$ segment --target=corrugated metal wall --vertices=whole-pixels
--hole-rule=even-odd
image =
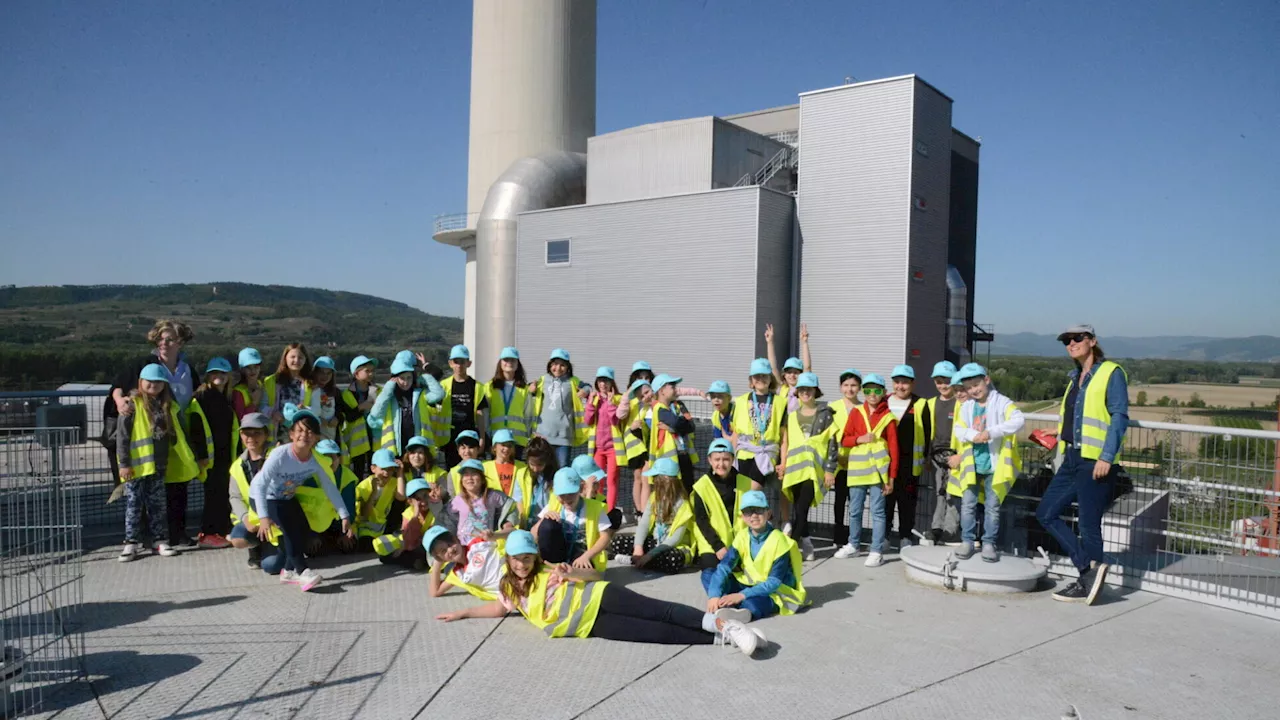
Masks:
[[[766,347],[762,333],[766,323],[773,323],[780,353],[787,347],[795,329],[793,325],[792,289],[794,234],[794,200],[790,195],[766,190],[760,193],[760,238],[757,268],[757,292],[754,352],[750,358],[765,357]],[[741,368],[735,367],[735,379],[730,381],[735,392],[745,392],[748,362],[740,362]],[[744,390],[738,390],[739,383]]]
[[[714,123],[713,148],[712,189],[734,186],[747,172],[753,174],[761,168],[780,151],[787,147],[785,144],[744,129],[734,124],[717,118]]]
[[[909,78],[851,85],[801,96],[800,111],[802,152],[797,209],[802,240],[800,319],[808,324],[815,371],[829,377],[852,365],[864,372],[886,373],[905,358],[907,268],[911,204],[912,110],[916,80]]]
[[[587,204],[618,202],[708,190],[712,188],[713,117],[707,117],[653,124],[593,137],[588,140]]]
[[[585,377],[605,363],[625,376],[636,359],[647,359],[657,371],[683,375],[686,384],[702,387],[748,361],[756,354],[757,247],[760,195],[768,192],[752,186],[702,193],[603,205],[589,205],[523,214],[519,219],[516,296],[517,342],[529,373],[542,371],[551,348],[563,347],[571,352],[576,370]],[[544,264],[545,240],[571,238],[571,263],[567,266],[548,267]]]
[[[907,337],[907,363],[914,367],[918,378],[929,378],[933,364],[945,358],[946,289],[951,173],[951,100],[926,83],[918,81],[915,85],[914,134],[912,149],[912,202],[909,261],[912,278],[908,284]],[[935,393],[929,382],[919,382],[917,393],[927,396]],[[917,280],[916,273],[923,273]]]

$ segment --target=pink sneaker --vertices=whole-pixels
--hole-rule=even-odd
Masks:
[[[299,584],[303,592],[309,591],[318,585],[322,582],[322,577],[310,569],[307,569],[297,575],[297,584]]]
[[[301,583],[299,574],[291,570],[281,570],[279,577],[279,581],[283,584],[292,584],[296,585]]]

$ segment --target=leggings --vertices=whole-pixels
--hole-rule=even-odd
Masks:
[[[169,540],[170,545],[177,545],[185,540],[189,540],[186,528],[186,514],[188,503],[188,482],[170,483],[165,483],[167,517]]]
[[[810,537],[809,518],[810,511],[815,492],[814,482],[805,481],[791,487],[793,505],[792,510],[793,538],[805,538]]]
[[[847,521],[848,490],[847,485],[847,470],[838,471],[835,477],[833,539],[834,543],[837,548],[849,543],[850,531]]]
[[[912,530],[915,526],[915,520],[919,488],[919,478],[909,476],[895,481],[894,492],[886,497],[886,523],[892,524],[895,508],[897,509],[899,537],[915,541]]]
[[[305,514],[295,497],[286,499],[267,499],[268,516],[282,531],[281,543],[285,560],[280,569],[301,572],[308,569],[304,553],[308,538],[309,527]]]
[[[617,505],[619,470],[616,455],[611,445],[598,447],[595,452],[594,459],[597,465],[606,471],[606,488],[607,510],[613,510]]]
[[[650,598],[615,584],[609,584],[603,589],[599,611],[590,632],[590,636],[621,641],[663,644],[694,645],[708,645],[714,642],[715,635],[705,629],[707,613],[690,606]]]
[[[688,564],[685,553],[678,548],[669,547],[653,555],[650,560],[642,569],[655,571],[666,574],[675,574],[681,572]],[[618,534],[613,537],[607,552],[611,556],[623,556],[632,557],[634,549],[635,539],[634,534]],[[659,543],[651,536],[647,536],[643,545],[645,553],[650,553]]]
[[[230,517],[231,511],[228,492],[230,479],[229,475],[230,461],[217,460],[209,470],[203,487],[204,495],[201,530],[202,534],[224,536],[230,532],[232,525]]]

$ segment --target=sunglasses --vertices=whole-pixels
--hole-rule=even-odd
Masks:
[[[1073,343],[1080,343],[1090,337],[1090,335],[1083,333],[1079,333],[1063,337],[1061,341],[1064,346],[1068,346]]]
[[[876,387],[864,387],[862,391],[864,395],[881,395],[885,394],[885,389]]]

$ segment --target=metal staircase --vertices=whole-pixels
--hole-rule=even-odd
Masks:
[[[766,185],[779,172],[784,169],[790,169],[796,167],[798,160],[798,149],[788,146],[780,150],[761,167],[754,172],[746,173],[735,183],[734,187],[749,186],[759,186]]]

